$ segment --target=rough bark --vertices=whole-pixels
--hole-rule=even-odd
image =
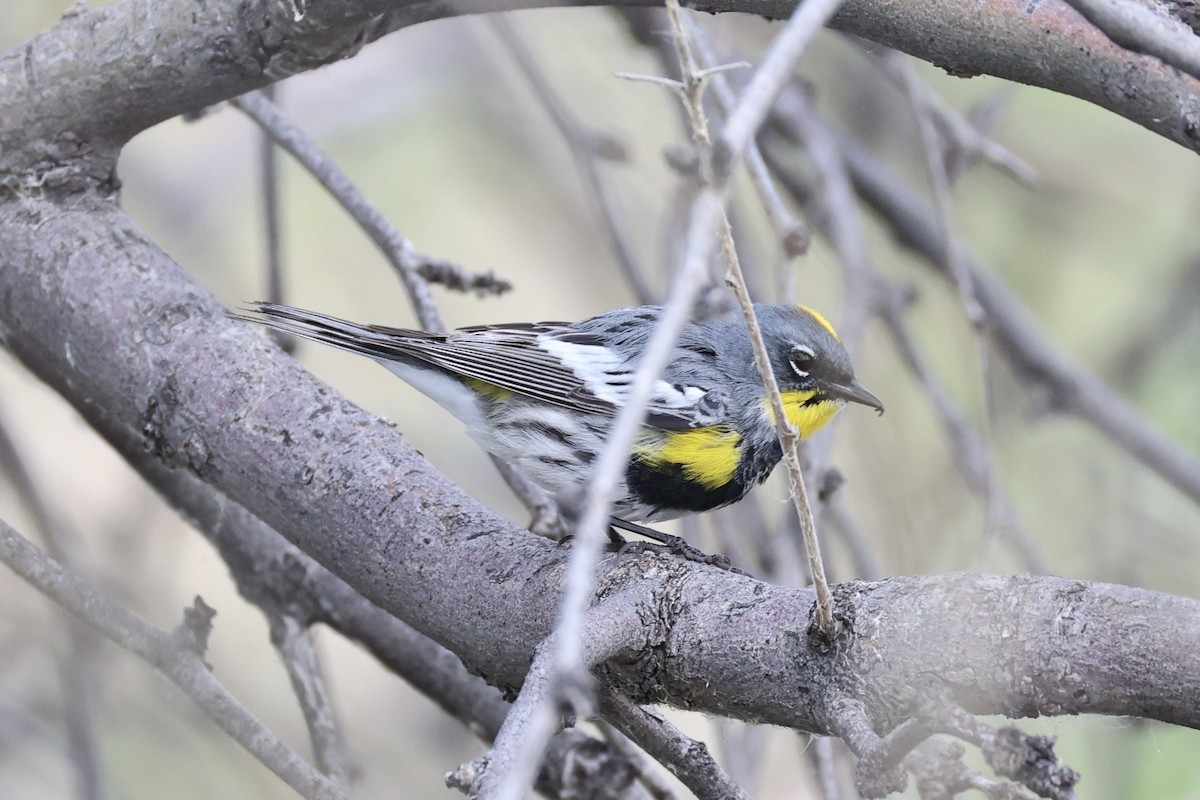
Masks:
[[[72,402],[137,436],[168,466],[193,472],[272,525],[300,548],[375,603],[460,655],[471,668],[505,689],[519,686],[532,652],[552,629],[565,551],[494,516],[435,471],[404,443],[401,433],[357,408],[299,368],[259,332],[227,318],[222,307],[136,229],[111,200],[90,196],[67,208],[46,200],[11,200],[0,215],[0,239],[6,243],[0,275],[0,321],[7,347]],[[831,652],[807,636],[813,594],[671,559],[608,559],[601,596],[626,596],[643,622],[647,649],[632,663],[612,665],[613,675],[637,698],[821,732],[832,732],[840,699],[859,698],[882,730],[915,711],[921,696],[943,695],[974,712],[1011,715],[1086,713],[1129,714],[1200,726],[1200,603],[1131,588],[1047,578],[964,575],[890,580],[840,586],[838,607],[846,629]]]

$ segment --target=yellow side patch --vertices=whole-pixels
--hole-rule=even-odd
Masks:
[[[796,429],[801,439],[806,439],[824,427],[841,410],[841,403],[831,400],[807,406],[803,405],[816,393],[812,391],[782,391],[781,395],[789,423]],[[775,419],[769,402],[764,398],[763,402],[769,418]]]
[[[667,463],[676,464],[681,467],[686,478],[708,489],[715,489],[726,485],[734,479],[740,458],[741,435],[732,429],[724,426],[715,426],[679,431],[667,431],[661,444],[644,444],[635,449],[637,456],[651,465]]]
[[[511,398],[513,394],[512,391],[488,382],[474,378],[465,377],[463,380],[468,387],[489,402],[502,402]]]
[[[820,313],[810,307],[801,305],[799,308],[808,314],[823,327],[827,330],[834,339],[840,341],[840,336],[828,320]]]

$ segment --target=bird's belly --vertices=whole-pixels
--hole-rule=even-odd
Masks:
[[[593,462],[606,441],[611,419],[599,415],[578,413],[539,403],[525,403],[513,399],[492,410],[486,424],[469,428],[471,435],[489,452],[508,462],[553,496],[584,484],[590,474]]]
[[[659,521],[726,505],[741,499],[750,487],[740,476],[741,437],[734,431],[722,428],[665,431],[644,427],[613,497],[612,514],[631,521]],[[491,409],[487,423],[471,427],[471,434],[486,450],[505,460],[554,497],[568,496],[587,484],[598,454],[608,441],[612,419],[606,416],[580,413],[543,404],[509,401]]]

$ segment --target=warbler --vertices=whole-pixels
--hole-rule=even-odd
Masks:
[[[236,317],[372,358],[455,415],[484,449],[513,465],[555,497],[586,482],[616,415],[629,398],[634,373],[660,312],[660,306],[622,307],[576,323],[550,322],[477,326],[441,333],[361,324],[285,305],[256,301],[248,309],[260,315]],[[783,456],[762,378],[757,370],[745,321],[739,316],[692,320],[684,327],[668,365],[655,383],[649,408],[613,503],[613,516],[622,521],[662,521],[735,503],[766,478]],[[820,313],[803,306],[757,304],[755,308],[789,421],[804,439],[826,425],[848,400],[884,412],[882,401],[856,380],[851,360],[832,325]]]

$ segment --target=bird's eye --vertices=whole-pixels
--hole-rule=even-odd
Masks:
[[[810,348],[804,345],[794,345],[789,354],[789,364],[799,377],[804,377],[808,376],[816,360],[814,351]]]

